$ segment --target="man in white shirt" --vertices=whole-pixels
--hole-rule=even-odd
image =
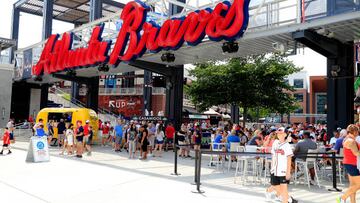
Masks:
[[[288,142],[286,142],[286,135],[284,127],[280,127],[276,132],[279,140],[275,140],[272,146],[271,152],[272,156],[271,173],[271,185],[266,191],[266,200],[271,202],[271,196],[273,192],[276,192],[276,196],[280,199],[282,203],[287,203],[298,202],[288,195],[288,184],[291,177],[291,159],[293,155],[292,149]]]
[[[328,143],[332,146],[334,146],[335,145],[338,138],[339,138],[340,134],[338,130],[336,130],[333,132],[333,136],[330,140],[330,143]]]

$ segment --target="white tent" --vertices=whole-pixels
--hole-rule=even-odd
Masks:
[[[226,114],[222,114],[222,117],[225,119],[230,119],[231,117],[231,116]]]
[[[221,116],[221,114],[210,108],[209,110],[204,112],[203,114],[208,115],[214,115]]]

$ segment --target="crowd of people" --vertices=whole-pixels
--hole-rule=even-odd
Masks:
[[[349,178],[350,186],[346,193],[337,199],[338,203],[344,203],[349,198],[351,203],[355,202],[356,191],[360,189],[360,161],[359,157],[360,139],[358,126],[350,125],[345,129],[337,128],[329,136],[326,124],[296,124],[285,126],[278,126],[256,125],[244,127],[238,124],[232,124],[228,122],[220,122],[216,126],[205,122],[195,122],[183,123],[177,133],[171,121],[165,124],[161,121],[154,122],[140,121],[127,121],[119,119],[113,127],[110,122],[99,121],[97,135],[102,147],[111,147],[116,153],[126,149],[129,159],[138,158],[145,161],[149,157],[162,157],[164,151],[174,149],[175,137],[179,148],[179,157],[189,158],[191,149],[198,150],[209,140],[203,138],[204,133],[210,133],[210,143],[215,144],[225,143],[224,151],[230,150],[231,143],[237,143],[241,146],[256,146],[272,154],[271,175],[271,186],[266,191],[267,201],[275,198],[281,202],[297,202],[287,193],[287,186],[294,171],[298,169],[293,165],[296,159],[305,159],[304,155],[310,150],[314,150],[322,146],[326,151],[338,153],[343,152],[343,164]],[[43,120],[41,118],[33,127],[35,136],[48,136],[49,144],[54,134],[54,126],[58,131],[58,146],[62,148],[60,154],[74,155],[80,159],[85,152],[90,155],[95,132],[88,119],[83,126],[82,120],[77,121],[75,126],[65,119],[61,118],[59,122],[49,121],[47,125],[47,132],[45,132]],[[6,148],[10,154],[10,141],[12,136],[13,124],[10,120],[3,135],[3,148],[0,153],[1,155]],[[311,179],[310,183],[313,184],[315,174],[314,166],[308,166]],[[325,162],[329,161],[324,157]]]

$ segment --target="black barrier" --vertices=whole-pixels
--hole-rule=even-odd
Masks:
[[[192,191],[195,193],[199,193],[200,194],[205,192],[200,189],[201,182],[200,184],[201,178],[201,164],[202,154],[206,154],[229,155],[256,155],[256,157],[270,157],[268,156],[272,154],[271,153],[251,152],[222,152],[218,151],[202,150],[195,150],[195,177],[196,191]],[[343,157],[338,156],[337,157],[335,152],[326,152],[322,153],[298,153],[295,158],[325,158],[323,157],[319,157],[318,155],[327,155],[331,154],[332,164],[333,187],[333,188],[327,190],[331,191],[340,192],[343,190],[337,188],[336,166],[336,159],[342,159]],[[318,156],[310,156],[312,155],[316,155]]]

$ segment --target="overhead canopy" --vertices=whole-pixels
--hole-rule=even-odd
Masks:
[[[53,19],[67,22],[76,24],[80,24],[89,23],[90,0],[54,0],[53,11]],[[20,0],[14,5],[18,5],[21,12],[30,13],[30,14],[42,16],[43,14],[44,0]],[[119,8],[123,8],[124,4],[111,0],[102,0],[103,4],[102,5],[102,15],[107,16],[114,13],[119,11]]]
[[[0,51],[2,51],[11,47],[16,46],[16,40],[13,40],[0,37]]]

